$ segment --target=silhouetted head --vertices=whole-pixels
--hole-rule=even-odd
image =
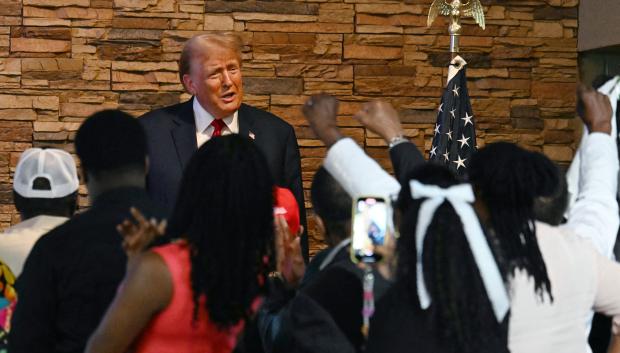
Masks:
[[[81,161],[81,166],[89,191],[90,197],[103,191],[119,187],[133,186],[144,187],[147,164],[147,145],[145,132],[139,121],[126,113],[119,110],[105,110],[96,113],[87,118],[78,130],[75,139],[76,152]]]
[[[317,170],[314,176],[311,187],[311,196],[313,208],[315,213],[318,217],[319,226],[323,228],[325,233],[325,238],[329,246],[334,246],[350,236],[351,219],[352,211],[352,199],[341,186],[329,173],[323,166]]]

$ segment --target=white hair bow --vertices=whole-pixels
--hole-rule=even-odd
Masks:
[[[509,297],[502,278],[501,273],[495,260],[477,217],[470,203],[476,199],[470,184],[461,184],[446,188],[441,188],[437,186],[423,184],[415,180],[410,180],[410,188],[413,199],[428,198],[422,204],[419,211],[416,232],[417,266],[417,287],[418,295],[422,309],[427,309],[432,302],[424,280],[423,261],[423,247],[426,234],[437,208],[446,200],[450,202],[463,224],[463,229],[478,268],[489,299],[491,303],[497,320],[501,322],[510,308]]]

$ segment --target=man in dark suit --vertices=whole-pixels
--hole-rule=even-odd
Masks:
[[[189,101],[149,112],[140,118],[147,133],[149,147],[150,167],[146,185],[151,196],[171,211],[174,206],[183,170],[191,156],[198,147],[211,138],[234,133],[253,139],[265,155],[275,183],[292,191],[299,205],[302,224],[306,230],[306,222],[299,152],[295,133],[291,125],[272,114],[242,103],[243,91],[241,68],[241,44],[236,36],[224,34],[204,34],[193,37],[185,44],[179,63],[179,74],[184,87],[193,97]],[[307,237],[304,233],[302,237],[302,246],[306,259],[308,250]]]

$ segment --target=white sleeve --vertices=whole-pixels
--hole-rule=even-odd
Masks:
[[[579,170],[580,174],[579,189],[576,202],[568,211],[568,222],[562,227],[567,227],[581,238],[588,240],[600,254],[608,258],[612,256],[620,221],[619,217],[618,204],[616,200],[619,168],[618,153],[614,138],[608,134],[600,133],[591,133],[581,147],[580,152],[581,165]]]
[[[400,185],[396,179],[390,175],[375,161],[370,157],[350,138],[345,138],[340,140],[329,149],[326,157],[323,163],[326,169],[340,184],[352,198],[365,195],[386,195],[388,196],[397,195],[400,190]]]

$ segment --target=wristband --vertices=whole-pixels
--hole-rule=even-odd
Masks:
[[[396,146],[402,143],[410,141],[402,135],[398,135],[390,139],[388,145],[389,149],[391,149]]]

